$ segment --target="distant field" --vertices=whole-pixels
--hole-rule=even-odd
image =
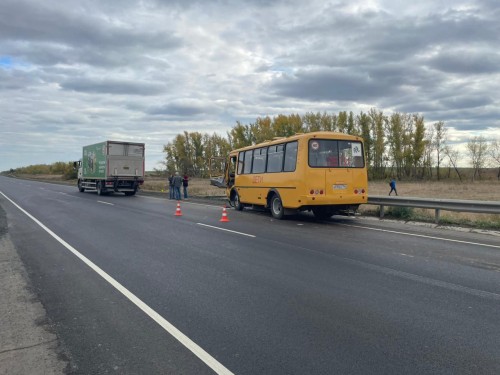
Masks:
[[[467,182],[452,181],[430,182],[423,181],[413,182],[398,182],[397,189],[400,196],[432,198],[476,200],[485,200],[496,201],[500,200],[500,181],[494,180]],[[500,229],[500,215],[493,215],[451,212],[442,211],[441,220],[443,224],[461,225]],[[189,195],[207,197],[224,196],[224,190],[210,185],[209,179],[191,178],[189,185]],[[167,178],[155,177],[147,177],[141,190],[150,191],[168,191]],[[369,181],[369,195],[388,195],[390,188],[387,181]],[[413,209],[409,220],[433,222],[434,210]],[[58,181],[68,184],[74,184],[76,189],[76,181],[62,181],[62,176],[34,175],[19,177],[42,180]],[[362,205],[359,211],[367,215],[377,215],[378,206]],[[392,216],[390,208],[387,217]]]

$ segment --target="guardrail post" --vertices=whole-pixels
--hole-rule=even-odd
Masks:
[[[380,218],[383,218],[384,216],[384,205],[380,205]]]
[[[435,210],[435,223],[438,224],[439,224],[440,214],[440,209],[438,208],[436,209]]]

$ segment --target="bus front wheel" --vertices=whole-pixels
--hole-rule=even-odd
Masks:
[[[274,218],[279,220],[283,218],[284,214],[284,210],[281,199],[280,198],[276,193],[271,199],[270,208],[271,206],[271,211],[272,215]]]
[[[240,200],[239,195],[236,191],[233,198],[234,208],[238,211],[239,211],[243,210],[243,206],[244,207]]]

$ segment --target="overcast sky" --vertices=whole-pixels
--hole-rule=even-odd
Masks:
[[[464,142],[476,135],[500,139],[500,5],[498,0],[461,1],[423,0],[408,2],[397,0],[336,1],[316,0],[276,1],[116,0],[0,0],[0,171],[32,164],[77,160],[81,155],[81,146],[108,140],[121,140],[147,143],[147,169],[159,168],[163,145],[183,130],[224,134],[238,122],[250,123],[260,116],[295,113],[352,111],[356,114],[374,107],[389,114],[393,111],[422,114],[428,126],[437,121],[445,121],[452,142]]]

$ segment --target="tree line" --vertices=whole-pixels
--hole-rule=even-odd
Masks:
[[[427,126],[422,115],[418,114],[394,113],[386,116],[382,111],[373,108],[367,112],[354,113],[343,111],[334,114],[324,113],[307,113],[303,116],[296,114],[259,117],[253,123],[243,124],[238,121],[224,137],[215,133],[211,135],[197,132],[184,131],[164,146],[165,159],[163,163],[168,173],[181,171],[195,177],[207,177],[210,173],[210,159],[227,155],[230,150],[260,143],[278,137],[287,137],[299,133],[319,131],[333,131],[361,136],[364,140],[369,179],[381,179],[392,176],[402,179],[441,179],[443,166],[455,173],[461,181],[464,177],[457,163],[465,156],[471,159],[472,179],[481,178],[483,169],[489,166],[498,168],[498,176],[500,180],[500,144],[498,140],[488,141],[482,136],[471,138],[467,144],[466,151],[467,155],[462,155],[459,151],[448,143],[447,133],[448,129],[442,120]],[[212,166],[212,170],[220,170],[223,162],[215,159],[216,166]]]
[[[7,171],[3,172],[5,174],[16,174],[39,175],[62,175],[66,179],[72,179],[77,178],[77,171],[74,169],[73,162],[56,162],[51,164],[42,164],[30,165],[25,167],[21,167]]]

